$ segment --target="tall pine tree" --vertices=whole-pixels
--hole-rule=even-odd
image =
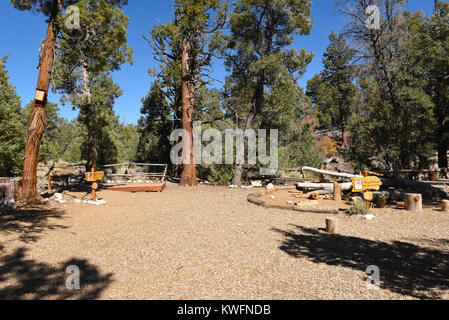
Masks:
[[[343,148],[348,147],[347,128],[349,119],[353,112],[357,97],[357,87],[354,83],[356,75],[356,67],[353,63],[355,52],[347,43],[343,36],[331,32],[329,37],[330,43],[325,52],[323,61],[324,69],[321,73],[309,81],[307,93],[315,105],[320,122],[327,125],[340,127],[342,135],[342,142]]]
[[[23,200],[30,202],[40,201],[41,197],[37,190],[37,167],[39,150],[45,127],[45,122],[47,98],[52,74],[56,44],[60,27],[58,23],[58,18],[62,11],[65,4],[69,3],[72,1],[56,0],[10,0],[14,7],[20,10],[30,10],[36,13],[41,13],[48,17],[48,26],[46,36],[43,44],[43,48],[40,63],[40,68],[36,90],[45,93],[42,100],[35,100],[28,126],[25,153],[25,159],[23,168],[22,181],[21,196]]]
[[[106,125],[113,108],[115,99],[121,95],[121,91],[117,85],[113,83],[110,72],[120,69],[121,65],[126,62],[132,62],[132,51],[127,45],[127,36],[128,18],[119,7],[128,1],[96,0],[82,0],[77,3],[80,13],[80,29],[71,29],[64,26],[58,50],[58,60],[56,66],[56,89],[66,94],[71,103],[80,110],[79,120],[83,122],[88,131],[87,147],[88,151],[88,162],[87,169],[96,168],[98,163],[97,136],[101,133],[104,137],[106,132],[99,132]],[[62,21],[67,17],[63,16]]]
[[[25,141],[25,137],[24,132],[25,122],[22,118],[20,113],[21,105],[20,99],[11,83],[9,81],[9,77],[5,68],[5,64],[7,57],[0,58],[0,176],[14,176],[20,173],[23,160]]]
[[[228,97],[233,101],[228,104],[239,121],[244,132],[252,128],[256,121],[256,117],[264,113],[270,114],[270,107],[266,102],[266,89],[271,87],[281,78],[285,81],[291,81],[290,75],[294,75],[296,79],[304,74],[306,66],[312,61],[312,56],[303,49],[299,52],[295,49],[289,49],[295,35],[309,35],[312,25],[310,18],[311,10],[311,2],[306,0],[275,0],[271,1],[259,0],[240,0],[234,4],[234,9],[230,18],[230,24],[231,34],[223,36],[222,44],[227,50],[221,50],[222,55],[226,58],[226,66],[230,74],[227,78],[227,85]],[[233,185],[241,185],[243,163],[236,163],[233,181]],[[237,148],[237,159],[244,159],[245,145],[239,144]]]

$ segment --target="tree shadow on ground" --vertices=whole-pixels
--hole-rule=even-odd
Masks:
[[[5,254],[4,250],[0,245],[0,300],[20,300],[24,299],[29,300],[53,299],[58,300],[90,300],[99,298],[101,294],[112,282],[112,274],[101,275],[97,267],[91,264],[86,260],[72,259],[60,264],[57,266],[53,266],[27,258],[27,249],[21,247],[11,254]],[[72,275],[65,272],[68,266],[77,266],[80,271],[80,290],[71,290],[66,288],[66,281]]]
[[[56,209],[48,208],[44,206],[28,206],[15,210],[11,210],[0,214],[0,233],[18,235],[20,241],[27,243],[37,242],[42,237],[38,236],[48,230],[67,229],[67,226],[50,221],[55,219],[60,220],[64,219],[65,212]]]
[[[285,231],[277,229],[272,229],[285,237],[279,249],[296,258],[306,258],[315,263],[323,263],[333,266],[339,266],[359,270],[364,272],[368,266],[375,265],[380,268],[381,287],[400,294],[422,299],[441,299],[441,291],[449,291],[449,254],[448,245],[437,249],[422,247],[409,243],[397,241],[392,243],[378,242],[360,238],[322,233],[316,230],[298,226],[294,226],[296,231]],[[447,244],[446,240],[436,240],[438,242]]]

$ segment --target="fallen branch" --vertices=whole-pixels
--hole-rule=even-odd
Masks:
[[[303,176],[307,170],[308,171],[318,174],[330,176],[335,177],[348,178],[350,179],[363,177],[363,176],[351,174],[350,173],[334,172],[335,171],[322,170],[310,167],[304,167],[303,166],[302,171]]]

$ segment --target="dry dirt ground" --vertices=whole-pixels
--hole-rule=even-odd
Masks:
[[[359,216],[339,215],[340,235],[332,236],[323,231],[326,215],[262,208],[247,202],[247,195],[256,191],[204,186],[196,188],[186,188],[171,185],[162,193],[126,193],[102,191],[99,196],[107,201],[105,207],[74,203],[75,198],[81,199],[86,193],[74,192],[64,196],[68,204],[52,203],[44,206],[24,208],[15,214],[0,214],[0,299],[420,299],[449,299],[449,215],[431,208],[420,214],[413,214],[398,210],[374,211],[377,219],[368,221]],[[378,266],[380,271],[380,290],[368,290],[366,284],[366,268],[372,265]],[[77,266],[81,273],[80,290],[67,290],[66,285],[67,278],[71,282],[68,266]]]

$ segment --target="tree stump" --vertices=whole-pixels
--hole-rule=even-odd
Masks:
[[[338,232],[338,220],[335,218],[329,218],[327,219],[326,220],[326,229],[328,233],[333,234],[337,234]]]
[[[334,201],[340,202],[342,199],[342,189],[339,183],[337,182],[333,182],[334,187],[333,192],[333,197]]]
[[[449,200],[443,200],[442,203],[442,211],[448,213],[449,213]]]
[[[379,196],[376,201],[376,207],[379,208],[385,208],[387,204],[387,197],[385,196]]]
[[[405,209],[406,211],[415,212],[422,212],[422,195],[420,194],[405,194],[405,199],[404,197],[405,203]]]

